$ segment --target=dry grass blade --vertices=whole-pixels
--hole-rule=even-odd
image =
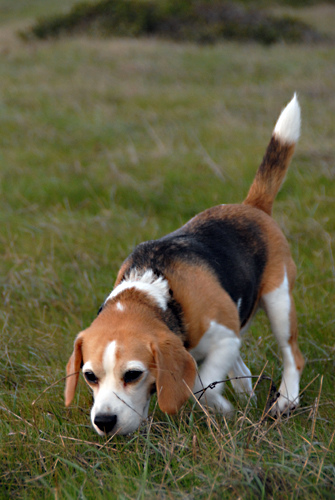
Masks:
[[[4,411],[13,416],[17,419],[23,422],[30,427],[34,427],[33,424],[32,424],[27,420],[18,415],[9,409],[3,406],[0,406],[0,410]]]
[[[334,439],[335,434],[335,430],[334,430],[330,438],[327,448],[323,457],[322,457],[318,473],[316,483],[318,483],[320,479],[321,473],[325,460],[327,454],[330,450],[330,448]]]
[[[298,479],[295,486],[295,490],[297,490],[302,477],[308,462],[310,458],[311,452],[313,449],[313,441],[315,432],[316,420],[319,407],[322,388],[323,380],[323,374],[320,379],[320,384],[319,391],[315,404],[315,406],[312,417],[312,424],[311,437],[309,442],[304,438],[308,443],[309,445],[307,456],[304,464],[301,471]]]
[[[69,377],[74,375],[79,372],[76,372],[63,377],[57,380],[53,383],[44,389],[38,396],[32,403],[31,403],[33,407],[36,403],[48,390],[57,385],[61,382],[63,382]]]

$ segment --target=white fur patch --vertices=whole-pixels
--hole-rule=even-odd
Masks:
[[[116,304],[116,308],[120,311],[123,312],[125,309],[124,305],[119,302]]]
[[[151,269],[148,269],[144,271],[137,271],[136,269],[131,271],[129,277],[120,283],[111,293],[106,299],[105,303],[110,299],[115,297],[125,290],[128,289],[134,288],[145,293],[155,300],[159,307],[166,310],[169,299],[169,285],[167,280],[162,277],[157,277]]]
[[[82,370],[82,372],[85,373],[86,371],[90,371],[94,372],[93,367],[92,369],[92,365],[90,361],[88,361],[83,365]]]
[[[301,116],[300,108],[296,94],[295,93],[292,99],[284,109],[281,113],[278,119],[274,129],[273,133],[277,138],[285,143],[290,144],[296,143],[299,138],[300,134]]]
[[[106,374],[106,376],[110,376],[114,374],[114,371],[116,359],[116,341],[114,340],[108,344],[103,355],[103,367]]]

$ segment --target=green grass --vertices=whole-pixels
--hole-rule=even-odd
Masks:
[[[335,287],[334,243],[335,161],[335,60],[333,47],[325,45],[314,47],[276,45],[270,48],[230,43],[208,48],[153,41],[119,40],[107,41],[84,38],[26,44],[15,37],[16,23],[40,13],[42,3],[35,1],[26,13],[11,11],[0,29],[0,228],[0,416],[0,498],[202,498],[333,498],[335,477],[334,442],[334,309]],[[238,402],[227,384],[227,394],[237,408],[236,418],[226,422],[219,416],[210,416],[188,403],[176,417],[169,418],[152,405],[153,421],[130,437],[117,437],[110,442],[98,437],[89,424],[91,397],[82,380],[72,408],[64,409],[63,394],[65,367],[76,333],[89,324],[113,284],[119,265],[138,242],[170,232],[194,214],[214,204],[243,200],[265,149],[278,113],[296,90],[302,106],[302,136],[284,186],[277,199],[274,216],[288,237],[299,272],[295,294],[300,327],[300,344],[307,362],[302,381],[303,395],[300,408],[287,419],[262,421],[269,385],[265,380],[258,385],[258,407],[252,408]],[[278,385],[282,361],[264,315],[260,315],[244,340],[243,356],[254,375],[264,370]],[[326,8],[327,18],[335,18],[334,9]],[[0,0],[0,7],[15,4]]]

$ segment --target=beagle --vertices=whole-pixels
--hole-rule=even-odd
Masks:
[[[77,336],[72,354],[67,365],[65,404],[69,406],[74,396],[80,369],[94,396],[91,418],[94,429],[102,436],[109,433],[127,434],[133,432],[147,416],[151,395],[157,391],[158,404],[162,411],[171,414],[175,414],[190,396],[212,383],[228,377],[245,377],[232,381],[235,392],[253,396],[250,372],[239,354],[242,333],[246,331],[257,309],[261,307],[266,311],[274,334],[282,351],[283,373],[274,412],[281,413],[294,408],[299,403],[299,379],[305,362],[297,344],[297,322],[292,293],[296,272],[287,241],[271,215],[273,202],[286,174],[300,131],[300,107],[295,94],[278,119],[264,157],[244,202],[240,204],[215,206],[197,215],[179,229],[157,240],[145,242],[137,246],[121,267],[113,290],[108,296],[92,324]],[[205,392],[202,402],[225,415],[234,410],[231,404],[222,394],[222,384]],[[196,362],[201,362],[199,372]]]

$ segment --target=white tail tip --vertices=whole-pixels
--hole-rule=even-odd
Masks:
[[[300,134],[301,115],[300,110],[300,106],[297,97],[295,93],[291,101],[287,105],[281,113],[279,117],[275,126],[273,134],[277,137],[276,138],[288,144],[292,144],[296,143],[299,138]]]

